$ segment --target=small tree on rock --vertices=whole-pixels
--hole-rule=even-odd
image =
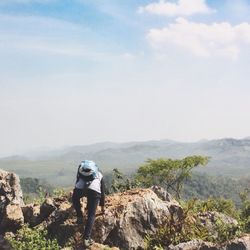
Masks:
[[[169,192],[173,192],[179,199],[183,187],[184,181],[191,176],[192,169],[199,166],[203,166],[207,164],[209,159],[208,157],[200,156],[190,156],[180,160],[176,159],[175,160],[171,159],[165,159],[161,158],[156,160],[148,159],[145,164],[140,167],[137,172],[136,180],[144,186],[149,187],[153,185],[160,185],[164,187]]]

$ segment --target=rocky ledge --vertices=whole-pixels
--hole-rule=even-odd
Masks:
[[[106,245],[114,247],[110,249],[144,249],[144,240],[146,235],[155,233],[157,229],[161,226],[165,219],[170,217],[180,218],[183,214],[183,210],[179,203],[175,200],[164,189],[157,187],[153,187],[150,189],[136,189],[121,193],[112,194],[106,197],[105,213],[103,215],[99,209],[97,212],[96,220],[93,232],[93,238],[97,243],[91,247],[92,250],[99,249],[108,249]],[[82,239],[83,225],[77,225],[75,212],[72,207],[71,198],[71,194],[65,196],[54,198],[46,198],[42,204],[23,204],[22,195],[18,176],[0,170],[0,197],[1,201],[0,222],[1,234],[3,235],[7,232],[14,232],[21,227],[23,223],[27,223],[32,227],[42,227],[47,229],[50,236],[56,238],[64,250],[69,250],[65,247],[69,241],[75,246],[75,249],[82,249]],[[203,250],[208,249],[219,250],[245,250],[250,249],[250,235],[245,235],[244,237],[219,245],[214,244],[198,240],[182,243],[176,246],[168,246],[172,250]],[[223,215],[214,214],[203,215],[204,221],[209,220],[211,223],[216,215],[223,219]],[[234,220],[227,217],[224,221],[226,223],[236,223]],[[84,198],[81,200],[84,213],[86,202]]]

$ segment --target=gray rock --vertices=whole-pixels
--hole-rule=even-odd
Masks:
[[[229,242],[229,244],[228,242],[224,248],[226,250],[250,250],[250,235],[246,235],[240,238],[235,239],[235,240]]]
[[[24,221],[23,215],[20,207],[24,205],[23,201],[23,197],[19,178],[16,174],[4,171],[5,170],[0,170],[0,233],[3,233],[4,231],[11,230],[15,230],[21,226]]]
[[[192,240],[192,241],[181,243],[175,246],[169,246],[168,250],[219,250],[216,246],[215,244],[209,242],[205,242],[201,240]]]
[[[3,250],[12,250],[11,246],[7,240],[5,239],[4,238],[4,237],[0,235],[0,249]]]
[[[246,235],[244,236],[225,243],[223,244],[216,244],[208,242],[205,242],[201,240],[193,240],[188,242],[177,244],[179,245],[173,246],[169,246],[168,250],[250,250],[250,235]]]
[[[161,200],[151,189],[136,189],[121,193],[114,194],[106,197],[105,214],[101,214],[100,208],[97,209],[96,219],[92,234],[92,237],[96,242],[118,247],[121,249],[143,249],[145,237],[148,234],[153,234],[171,213],[170,209],[174,204],[177,208],[177,202],[171,199],[169,202]],[[82,238],[83,226],[76,224],[76,215],[70,204],[65,201],[64,200],[58,208],[52,213],[46,221],[46,226],[50,234],[57,238],[63,246],[70,239]],[[82,207],[84,208],[86,204],[85,198],[83,200]],[[180,212],[182,209],[179,205]],[[84,218],[86,222],[86,215]]]
[[[39,217],[40,217],[40,205],[36,204],[29,204],[24,206],[23,205],[22,210],[24,218],[24,222],[29,224],[31,227],[35,226],[42,222],[41,221]]]

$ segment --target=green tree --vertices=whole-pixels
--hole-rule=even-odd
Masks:
[[[179,159],[165,159],[161,158],[156,160],[151,159],[147,160],[145,164],[140,167],[137,172],[136,180],[144,186],[148,187],[154,185],[160,185],[164,187],[167,191],[175,194],[179,199],[183,187],[184,181],[191,176],[191,170],[198,166],[203,166],[207,164],[209,159],[208,157],[200,156],[190,156],[183,159],[177,160]]]
[[[127,190],[129,190],[137,186],[137,184],[134,178],[130,178],[126,176],[122,173],[116,168],[114,169],[113,170],[113,176],[111,184],[109,191],[109,193],[118,192],[123,192]]]

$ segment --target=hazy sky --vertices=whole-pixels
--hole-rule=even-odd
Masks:
[[[0,0],[0,156],[16,153],[40,147],[57,147],[65,145],[84,144],[105,141],[127,141],[161,139],[171,139],[183,141],[193,141],[205,138],[209,139],[225,137],[245,137],[250,136],[250,0],[178,0],[174,1],[140,0]]]

